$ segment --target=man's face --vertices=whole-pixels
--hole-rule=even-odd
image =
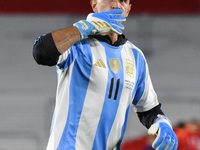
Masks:
[[[131,7],[130,0],[91,0],[91,5],[94,12],[98,12],[107,11],[114,9],[122,9],[124,11],[123,16],[126,17],[128,16],[129,12],[131,9]]]

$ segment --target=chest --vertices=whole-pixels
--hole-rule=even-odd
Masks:
[[[105,87],[108,94],[108,98],[113,98],[115,101],[117,98],[118,92],[132,93],[135,87],[136,81],[136,75],[137,77],[135,58],[133,53],[132,50],[126,47],[120,47],[117,49],[110,49],[102,46],[98,46],[96,47],[91,49],[92,51],[92,60],[91,82],[97,83],[98,82],[97,86],[102,87],[101,85],[107,85],[103,87]]]

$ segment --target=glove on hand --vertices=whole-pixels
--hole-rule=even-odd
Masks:
[[[119,21],[126,21],[126,19],[123,15],[122,17],[123,11],[124,10],[119,9],[116,9],[112,10],[103,12],[95,13],[91,13],[88,15],[86,20],[82,20],[74,24],[73,25],[78,28],[79,31],[81,35],[81,40],[88,36],[89,35],[100,34],[108,32],[113,32],[118,34],[122,34],[122,29],[123,31],[124,27]]]
[[[152,145],[153,148],[157,150],[177,150],[178,145],[178,141],[176,136],[173,130],[171,125],[171,121],[165,116],[161,115],[158,115],[158,117],[155,122],[156,123],[152,124],[148,131],[148,134],[153,135],[157,134],[157,136]]]

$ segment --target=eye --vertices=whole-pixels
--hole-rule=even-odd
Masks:
[[[126,0],[119,0],[122,2],[126,2]]]

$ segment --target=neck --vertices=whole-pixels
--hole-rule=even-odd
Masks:
[[[104,36],[107,35],[109,36],[112,42],[113,45],[118,39],[118,34],[111,32],[107,32],[109,33],[100,34]]]

